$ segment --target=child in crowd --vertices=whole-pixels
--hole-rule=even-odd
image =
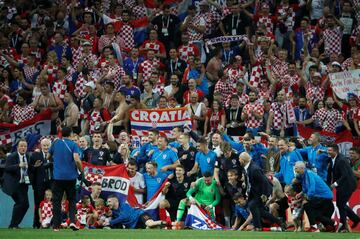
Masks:
[[[303,198],[298,196],[299,194],[291,185],[287,185],[284,190],[289,200],[289,203],[291,211],[292,219],[294,223],[294,230],[295,232],[299,232],[303,230],[302,218],[303,214]]]
[[[95,200],[95,209],[97,213],[97,219],[93,224],[94,227],[98,228],[102,228],[103,221],[104,222],[108,222],[111,220],[112,212],[105,204],[104,200],[101,198],[99,198]]]
[[[90,198],[88,195],[84,195],[81,197],[81,201],[77,203],[76,207],[77,211],[76,218],[77,216],[77,223],[80,228],[90,227],[89,226],[90,224],[91,226],[93,222],[97,220],[97,213],[95,209],[91,204]]]
[[[52,191],[49,189],[45,191],[45,199],[40,203],[39,210],[39,216],[40,220],[41,228],[48,228],[51,226],[51,222],[53,217],[53,210],[52,195]]]
[[[246,196],[240,193],[236,193],[233,197],[233,199],[236,205],[235,206],[235,214],[236,218],[233,227],[232,225],[232,229],[236,230],[237,229],[241,231],[244,230],[248,230],[246,231],[253,230],[253,228],[252,221],[253,217],[247,205],[247,200]],[[240,223],[243,222],[242,224]]]

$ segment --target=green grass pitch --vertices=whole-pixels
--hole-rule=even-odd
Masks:
[[[62,230],[59,232],[54,232],[51,230],[46,230],[22,229],[16,230],[0,229],[0,239],[55,239],[59,238],[70,239],[90,239],[94,238],[99,239],[230,239],[234,238],[243,239],[266,239],[270,238],[279,239],[298,239],[296,238],[305,239],[313,238],[328,239],[360,239],[360,233],[305,233],[283,232],[249,232],[227,231],[207,231],[185,230],[178,231],[172,230],[173,231],[163,230],[82,230],[75,232],[68,230]]]

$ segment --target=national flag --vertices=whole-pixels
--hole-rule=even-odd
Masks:
[[[346,154],[349,150],[351,147],[358,146],[360,145],[360,140],[358,139],[354,139],[350,131],[346,130],[342,132],[337,134],[324,131],[317,130],[310,128],[308,128],[300,124],[297,125],[298,131],[300,136],[306,139],[310,138],[311,134],[316,132],[320,134],[321,136],[320,141],[325,144],[335,143],[339,145],[339,149],[341,153]]]
[[[30,135],[49,135],[51,127],[51,110],[49,109],[38,114],[33,118],[29,120],[24,121],[19,124],[0,123],[0,145],[5,145],[9,144],[16,145],[18,141],[22,138],[26,138]]]
[[[185,222],[185,226],[200,230],[226,230],[226,228],[219,224],[213,221],[202,208],[197,205],[192,205],[190,206]]]
[[[161,201],[165,199],[165,195],[162,192],[163,188],[164,188],[166,183],[168,180],[166,179],[158,190],[153,196],[150,200],[141,206],[154,220],[156,220],[160,217],[157,216],[159,215],[158,210],[159,205]]]
[[[134,190],[130,183],[130,179],[127,172],[126,167],[124,164],[108,166],[97,166],[84,162],[82,164],[84,172],[84,176],[86,180],[92,184],[96,182],[100,183],[102,187],[102,196],[106,197],[112,194],[118,198],[120,202],[127,202],[134,207],[138,206],[138,203],[134,194]],[[90,189],[85,185],[83,185],[83,190],[82,194],[90,194]]]

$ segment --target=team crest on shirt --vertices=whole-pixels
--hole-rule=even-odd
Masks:
[[[99,151],[99,155],[102,157],[104,154],[104,152],[103,151]]]
[[[157,127],[157,121],[152,121],[152,127],[155,128]]]
[[[211,159],[209,157],[208,159],[207,157],[207,161],[209,164]]]
[[[192,157],[194,156],[195,152],[191,151],[190,154]]]
[[[233,159],[232,161],[233,165],[236,165],[236,159]]]
[[[168,155],[163,155],[163,159],[165,160],[167,156]]]
[[[188,183],[185,183],[183,184],[185,188],[188,188]]]
[[[157,178],[157,182],[160,183],[161,182],[161,178]]]
[[[215,190],[211,189],[210,192],[213,193],[214,191]]]

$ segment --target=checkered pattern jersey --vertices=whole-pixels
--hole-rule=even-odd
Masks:
[[[135,45],[134,40],[134,31],[132,26],[124,23],[124,24],[121,28],[119,34],[119,36],[121,36],[124,46],[124,50],[126,51],[130,51]]]
[[[286,114],[287,109],[286,104],[281,104],[281,106],[278,102],[274,102],[271,104],[270,113],[273,113],[273,116],[274,114],[272,125],[272,129],[279,130],[281,129],[281,126],[284,121],[285,120],[285,128],[289,128],[290,126],[287,122],[286,115],[287,117],[287,112]],[[285,119],[284,118],[285,116]]]
[[[109,75],[111,79],[111,80],[114,84],[116,90],[120,88],[121,82],[121,78],[126,74],[124,70],[120,65],[114,64],[115,65],[111,65],[108,67]]]
[[[230,81],[230,79],[226,79],[225,83],[224,81],[220,80],[216,83],[214,93],[220,93],[222,95],[222,99],[225,99],[234,92],[233,84]]]
[[[132,8],[132,12],[135,18],[135,19],[139,19],[145,17],[147,14],[146,7],[144,6],[138,5]]]
[[[251,73],[249,82],[250,86],[257,88],[258,86],[261,78],[265,73],[266,75],[265,70],[260,64],[256,64],[258,65],[254,65],[251,70]]]
[[[280,61],[277,57],[274,57],[273,60],[273,64],[271,66],[272,71],[274,75],[277,79],[281,80],[281,79],[284,75],[288,74],[288,64],[285,60],[284,62]]]
[[[151,74],[153,70],[154,70],[153,65],[157,64],[157,65],[159,64],[159,60],[156,59],[153,61],[146,60],[140,64],[138,71],[138,73],[142,73],[143,75],[143,82],[144,82],[150,79]]]
[[[262,103],[266,100],[268,100],[272,101],[273,99],[273,95],[270,89],[266,88],[259,88],[258,97],[258,98],[257,102]]]
[[[288,31],[291,31],[294,26],[295,20],[295,13],[292,7],[290,6],[280,5],[278,9],[277,10],[277,14],[281,17],[287,16],[286,17],[284,23],[285,25],[288,29]]]
[[[78,64],[82,63],[84,68],[93,69],[97,64],[97,59],[98,59],[96,55],[91,53],[90,53],[86,55],[84,53],[80,53],[82,54],[79,54],[77,60],[75,60],[74,64],[73,64],[76,69],[78,65]]]
[[[48,80],[51,85],[55,80],[57,76],[58,66],[54,65],[48,65],[50,66],[45,65],[44,68],[48,67],[47,68],[47,72],[46,72],[48,76]]]
[[[25,77],[26,80],[30,82],[34,81],[33,80],[34,75],[40,71],[35,67],[31,67],[26,65],[25,66],[23,69]]]
[[[80,46],[77,48],[73,47],[71,48],[72,56],[72,61],[74,66],[77,66],[78,64],[79,59],[80,59],[82,54],[83,48],[84,47]]]
[[[323,33],[325,53],[329,56],[333,53],[336,53],[337,55],[341,54],[341,48],[342,32],[340,29],[340,27],[336,27],[332,29],[325,29]]]
[[[203,38],[203,34],[198,32],[194,29],[189,27],[187,30],[187,32],[189,36],[189,41],[192,42],[197,41],[201,41]],[[198,14],[192,19],[192,23],[195,27],[199,27],[201,22],[204,21],[206,25],[206,19],[203,14]]]
[[[77,78],[76,81],[75,86],[75,90],[76,94],[78,94],[80,99],[81,98],[84,96],[85,96],[84,88],[84,84],[88,83],[87,82],[84,77],[82,73],[80,73]]]
[[[32,119],[34,116],[35,118],[36,113],[32,105],[27,105],[24,107],[20,107],[20,106],[16,104],[12,109],[11,112],[11,117],[13,118],[14,122],[20,123],[24,121]]]
[[[117,43],[120,47],[123,46],[123,38],[122,40],[120,36],[113,35],[115,36],[110,37],[107,35],[102,35],[99,40],[98,43],[98,51],[101,52],[105,46],[108,46],[112,44],[113,42]]]
[[[146,40],[142,45],[142,47],[148,50],[154,50],[155,54],[162,53],[164,53],[165,49],[165,48],[162,42],[158,40],[156,40],[153,42],[149,41],[151,40]]]
[[[342,69],[347,70],[349,70],[353,64],[353,59],[351,58],[347,58],[342,64]]]
[[[40,204],[40,206],[39,206],[41,214],[40,215],[41,219],[44,220],[48,218],[52,218],[53,216],[53,203],[51,201],[43,200]]]
[[[90,127],[89,132],[90,136],[91,135],[96,131],[96,127],[100,126],[100,125],[103,121],[100,111],[93,110],[89,116],[88,117]]]
[[[62,100],[64,99],[64,96],[67,91],[67,83],[65,78],[63,81],[58,81],[58,80],[54,82],[52,89],[52,92],[56,95]]]
[[[245,69],[246,68],[241,67],[241,68],[234,69],[230,67],[224,70],[228,71],[227,72],[229,76],[230,81],[232,85],[233,89],[235,89],[237,82],[238,82],[247,77],[247,73]]]
[[[259,18],[257,22],[257,27],[264,25],[266,28],[267,32],[272,33],[273,31],[273,24],[272,20],[270,16],[263,16],[259,17]]]
[[[337,124],[343,120],[342,114],[337,110],[335,109],[328,110],[324,108],[317,110],[313,116],[312,117],[313,120],[319,120],[323,130],[328,132],[335,133],[336,133],[336,128]]]
[[[196,46],[192,44],[187,44],[189,45],[181,45],[178,49],[179,58],[185,61],[186,62],[188,62],[188,57],[192,55],[194,56],[198,55],[198,52]]]
[[[243,113],[245,113],[249,116],[248,117],[245,122],[245,126],[248,128],[257,128],[261,126],[262,126],[263,119],[258,119],[251,113],[249,112],[252,110],[257,113],[259,114],[263,114],[264,112],[264,106],[258,103],[249,103],[245,105],[243,109]]]
[[[317,101],[321,101],[323,100],[325,95],[325,91],[323,87],[319,86],[314,86],[312,83],[308,82],[307,83],[305,86],[306,94],[306,98],[312,101],[312,102]]]
[[[80,203],[77,203],[76,206],[77,211],[76,218],[80,223],[81,224],[85,225],[86,223],[86,218],[87,214],[88,214],[94,211],[94,209],[92,205],[86,206],[88,207],[82,207],[84,206]]]
[[[203,15],[205,15],[206,24],[206,28],[205,35],[210,35],[217,27],[219,23],[222,19],[222,15],[220,14],[216,11],[210,11]]]
[[[249,98],[247,94],[246,93],[242,93],[239,97],[239,95],[237,95],[239,99],[240,104],[245,105],[249,103]],[[225,107],[229,107],[230,105],[232,95],[228,95],[230,96],[227,96],[225,103]]]

